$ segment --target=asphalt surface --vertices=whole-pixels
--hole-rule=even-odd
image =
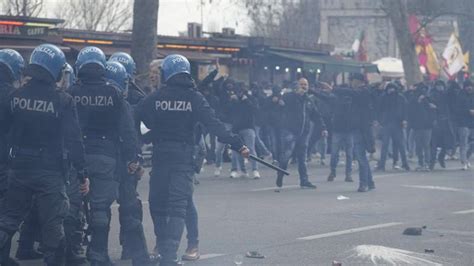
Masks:
[[[243,265],[331,265],[334,260],[346,265],[474,265],[474,171],[461,171],[459,161],[448,161],[448,169],[438,169],[432,172],[408,172],[392,170],[375,174],[376,190],[364,193],[355,192],[358,186],[357,166],[353,170],[354,183],[344,183],[343,166],[338,167],[339,175],[333,183],[325,182],[329,169],[314,162],[309,164],[310,180],[319,187],[315,190],[300,189],[295,165],[290,168],[291,176],[285,178],[283,190],[278,193],[274,192],[275,173],[261,166],[261,180],[245,179],[230,179],[228,170],[229,164],[225,164],[221,177],[213,177],[214,167],[206,165],[199,177],[200,183],[195,190],[195,201],[198,209],[199,217],[201,260],[194,262],[187,262],[186,265],[235,265],[241,261]],[[109,249],[111,257],[119,265],[131,265],[130,261],[119,261],[121,250],[118,239],[119,232],[117,206],[114,204]],[[139,191],[144,201],[144,226],[150,251],[154,245],[154,232],[148,209],[148,176],[140,183]],[[402,234],[406,227],[424,227],[421,236],[408,236]],[[265,259],[244,258],[247,251],[259,251]],[[181,243],[180,254],[184,252],[186,244],[185,234]],[[41,265],[39,260],[21,265]]]

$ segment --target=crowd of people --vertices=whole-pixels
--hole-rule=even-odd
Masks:
[[[350,76],[350,84],[334,85],[317,81],[311,84],[303,77],[293,84],[286,82],[281,86],[253,83],[249,85],[224,77],[214,80],[217,70],[213,71],[198,87],[223,121],[236,133],[240,135],[253,154],[273,161],[286,169],[288,156],[293,163],[298,163],[298,168],[302,182],[307,179],[304,164],[318,154],[322,165],[326,164],[325,157],[330,154],[330,171],[327,181],[335,180],[340,151],[345,151],[345,181],[352,182],[352,168],[357,152],[354,148],[354,134],[364,128],[364,145],[371,158],[375,158],[375,143],[380,141],[380,156],[375,171],[385,171],[388,155],[393,159],[393,169],[412,171],[408,158],[416,157],[419,161],[413,171],[432,171],[438,162],[440,167],[445,168],[445,157],[455,158],[459,149],[461,168],[467,171],[470,167],[469,159],[472,153],[474,138],[474,95],[473,84],[469,79],[462,82],[440,80],[423,82],[407,87],[399,81],[368,83],[364,75],[355,73]],[[213,135],[206,138],[207,163],[216,165],[215,176],[221,176],[222,147]],[[230,178],[248,177],[247,169],[234,153],[231,158],[232,163]],[[296,139],[295,147],[286,146],[289,130]],[[252,174],[255,179],[261,178],[256,165],[252,163]],[[293,99],[294,94],[300,94],[300,99]],[[365,186],[360,186],[358,191],[366,191]],[[363,104],[368,110],[359,110]],[[277,180],[277,187],[282,183]]]
[[[352,173],[353,160],[358,162],[359,193],[376,189],[371,170],[385,171],[387,158],[391,155],[394,169],[412,170],[407,159],[416,155],[418,162],[417,171],[432,171],[438,163],[444,169],[446,156],[454,157],[459,149],[462,170],[468,170],[474,142],[474,87],[472,81],[423,82],[407,88],[397,81],[369,84],[362,73],[351,73],[349,84],[335,85],[317,81],[311,83],[303,76],[293,83],[287,82],[282,86],[254,83],[249,85],[219,74],[219,65],[201,81],[192,80],[190,62],[183,56],[173,55],[151,63],[149,72],[150,86],[140,89],[135,82],[135,64],[131,56],[123,52],[115,53],[108,59],[98,47],[86,47],[80,51],[73,67],[68,64],[62,51],[54,45],[44,44],[35,48],[27,65],[19,53],[10,49],[0,50],[0,150],[0,265],[19,265],[9,257],[12,237],[22,224],[16,258],[21,259],[37,259],[43,257],[47,265],[70,265],[88,260],[93,265],[113,265],[108,253],[112,202],[119,202],[120,239],[123,259],[131,259],[133,265],[162,265],[179,265],[177,252],[184,228],[188,231],[188,247],[182,259],[199,260],[198,217],[193,198],[193,176],[201,170],[204,160],[215,167],[214,176],[221,176],[225,152],[230,146],[231,178],[261,178],[258,162],[248,159],[249,155],[259,156],[286,170],[291,162],[297,164],[301,188],[315,189],[307,170],[307,162],[319,153],[321,164],[325,164],[326,156],[330,154],[328,181],[334,181],[341,150],[345,155],[345,182],[353,182]],[[136,187],[144,172],[141,155],[143,145],[152,143],[153,149],[149,203],[156,241],[153,253],[149,256],[142,224],[143,208]],[[381,140],[380,158],[375,169],[370,169],[369,158],[375,154],[377,138]],[[276,192],[283,186],[283,172],[276,172]],[[143,124],[149,129],[146,133],[141,130]],[[40,251],[33,246],[40,241]]]

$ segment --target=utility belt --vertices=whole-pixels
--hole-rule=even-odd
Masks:
[[[63,155],[61,151],[46,148],[42,148],[22,147],[14,146],[10,151],[10,163],[12,168],[26,169],[31,168],[37,168],[53,170],[63,170]]]
[[[112,141],[116,141],[120,140],[117,138],[119,137],[113,136],[102,134],[83,134],[83,140],[105,140]]]

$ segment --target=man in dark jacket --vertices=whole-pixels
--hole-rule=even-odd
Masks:
[[[402,163],[402,167],[406,170],[410,170],[407,160],[405,147],[403,144],[403,129],[406,125],[406,114],[407,102],[404,96],[399,92],[400,88],[394,83],[390,83],[386,85],[385,92],[380,98],[378,102],[378,116],[379,122],[382,127],[382,144],[381,157],[377,166],[377,170],[384,171],[390,141],[391,139],[394,153],[400,153]]]
[[[470,164],[468,160],[468,152],[469,148],[474,149],[474,144],[471,139],[474,139],[474,85],[472,81],[468,80],[463,83],[463,90],[461,91],[456,99],[455,109],[459,134],[460,149],[462,168],[463,170],[467,170],[470,168]]]
[[[331,153],[330,167],[331,171],[327,180],[332,183],[336,176],[336,169],[339,159],[339,153],[340,149],[344,148],[346,157],[345,182],[352,182],[352,176],[351,178],[352,171],[353,149],[353,132],[354,128],[352,108],[353,106],[353,98],[349,95],[336,94],[336,97],[334,103],[334,113],[332,117]]]
[[[358,192],[366,192],[369,190],[375,189],[372,173],[368,161],[366,152],[373,153],[375,152],[375,142],[372,131],[372,126],[374,119],[374,108],[373,97],[370,92],[365,83],[365,76],[359,73],[351,74],[351,88],[349,89],[340,88],[335,90],[335,94],[339,96],[348,96],[352,97],[353,104],[351,109],[354,118],[352,119],[354,127],[353,135],[354,145],[354,153],[359,165],[359,185]]]
[[[408,122],[413,130],[414,139],[415,139],[416,152],[418,159],[418,164],[417,171],[429,171],[429,167],[431,160],[431,141],[434,118],[434,110],[436,107],[427,96],[428,88],[424,83],[420,83],[415,86],[415,91],[411,95],[409,100],[408,111],[410,114],[408,117]]]
[[[300,177],[300,184],[301,188],[317,188],[308,179],[306,162],[307,139],[310,129],[310,120],[312,120],[321,131],[321,136],[327,136],[326,127],[318,110],[313,102],[309,98],[307,94],[309,87],[308,81],[302,77],[299,81],[299,87],[296,91],[285,94],[279,103],[282,109],[282,124],[280,142],[281,151],[279,157],[279,164],[281,168],[286,169],[293,151],[294,150],[296,154],[298,162],[298,170]],[[282,188],[283,174],[278,172],[276,184],[278,188]]]
[[[258,109],[258,103],[256,98],[249,94],[243,84],[236,87],[235,93],[230,98],[230,115],[232,123],[232,131],[240,136],[244,142],[244,143],[249,149],[252,155],[256,156],[255,147],[255,115]],[[243,157],[238,154],[237,152],[233,151],[233,156],[231,173],[231,177],[235,177],[239,169],[240,169],[242,175],[248,178],[248,176]],[[259,179],[260,175],[258,171],[258,167],[256,161],[252,160],[251,162],[252,170],[252,175],[254,179]]]
[[[449,96],[446,90],[446,86],[444,82],[440,80],[435,82],[435,86],[431,89],[429,97],[435,106],[435,123],[433,128],[431,158],[430,169],[433,170],[437,159],[441,167],[445,169],[445,161],[446,151],[454,146],[454,134],[451,119],[450,101]],[[439,154],[437,157],[437,149],[441,149]]]

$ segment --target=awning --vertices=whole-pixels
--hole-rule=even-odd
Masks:
[[[326,55],[310,55],[306,54],[289,52],[285,52],[267,51],[268,54],[279,57],[302,63],[305,69],[321,69],[322,71],[333,72],[337,72],[360,73],[362,72],[367,73],[371,73],[378,72],[377,65],[369,63],[361,62],[353,60],[337,58],[337,57]]]

